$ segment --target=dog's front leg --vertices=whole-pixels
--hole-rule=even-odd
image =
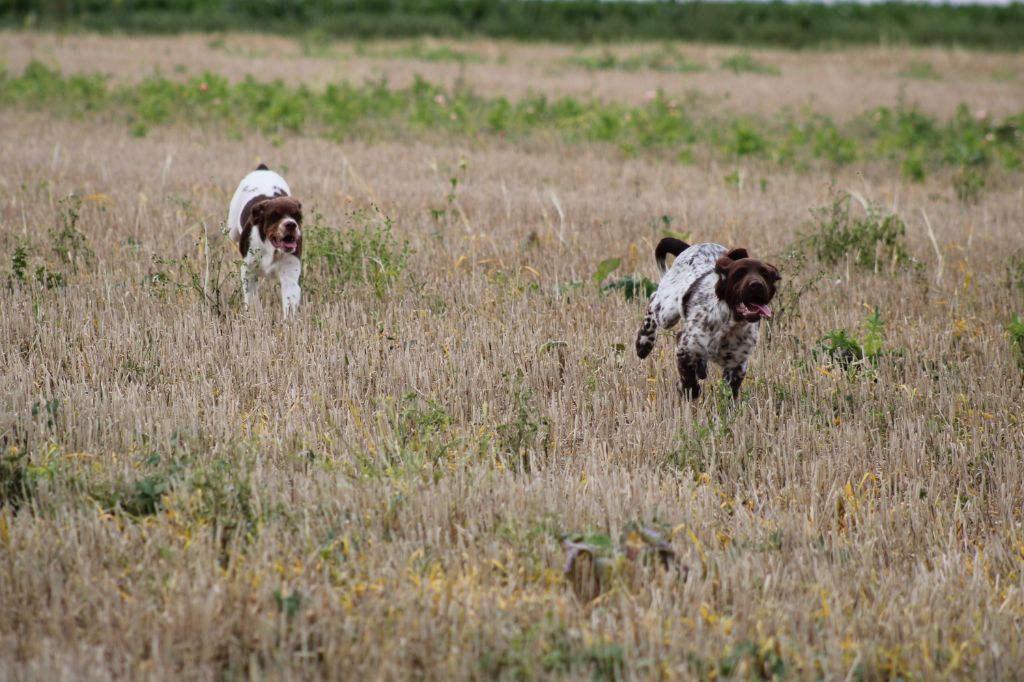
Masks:
[[[241,266],[241,275],[244,303],[247,310],[258,305],[259,267],[259,260],[250,254],[243,259]]]
[[[680,381],[678,385],[678,389],[683,396],[691,400],[699,399],[701,391],[699,383],[698,376],[701,372],[701,361],[685,351],[681,352],[677,351],[677,365],[680,377]],[[706,377],[706,368],[703,373]]]
[[[732,395],[734,400],[738,399],[739,392],[746,373],[746,363],[741,365],[732,367],[726,367],[724,370],[724,377],[729,384],[732,391]]]
[[[295,312],[301,301],[301,291],[299,283],[301,272],[301,262],[298,258],[290,257],[287,262],[282,264],[279,273],[281,288],[283,315],[286,317],[291,313]]]

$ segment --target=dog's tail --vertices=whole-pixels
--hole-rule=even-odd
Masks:
[[[263,171],[270,170],[268,166],[264,163],[260,163],[256,168],[255,170],[259,171]]]
[[[655,259],[661,273],[665,273],[666,269],[665,262],[666,256],[670,254],[676,257],[690,246],[678,238],[667,237],[661,240],[657,245],[655,251]]]

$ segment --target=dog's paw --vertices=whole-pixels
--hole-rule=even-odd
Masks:
[[[695,401],[700,398],[701,393],[701,389],[699,385],[695,385],[691,387],[687,387],[681,380],[676,383],[676,387],[681,397],[685,400]]]
[[[652,338],[643,335],[638,337],[636,344],[636,352],[639,358],[642,359],[646,358],[651,352],[654,346],[654,342]]]

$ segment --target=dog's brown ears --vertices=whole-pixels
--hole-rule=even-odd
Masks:
[[[263,200],[258,202],[251,207],[249,219],[253,224],[262,224],[267,204],[268,204],[269,200]]]
[[[772,281],[776,282],[781,280],[781,276],[777,268],[770,264],[765,263],[764,265],[768,270],[769,276]]]
[[[725,274],[734,261],[749,257],[746,249],[742,248],[736,248],[719,257],[716,262],[715,269],[719,274]]]

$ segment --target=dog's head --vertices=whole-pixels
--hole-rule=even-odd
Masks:
[[[759,321],[763,317],[772,317],[772,311],[768,305],[775,295],[777,282],[781,279],[777,269],[773,266],[753,258],[749,258],[746,249],[736,248],[723,255],[716,261],[715,269],[720,277],[715,289],[719,298],[727,303],[737,317],[751,323]]]
[[[300,202],[291,196],[284,196],[263,200],[255,204],[251,210],[250,219],[254,225],[258,226],[261,237],[265,240],[270,242],[273,247],[283,252],[300,255],[301,251],[302,229],[302,215]]]

